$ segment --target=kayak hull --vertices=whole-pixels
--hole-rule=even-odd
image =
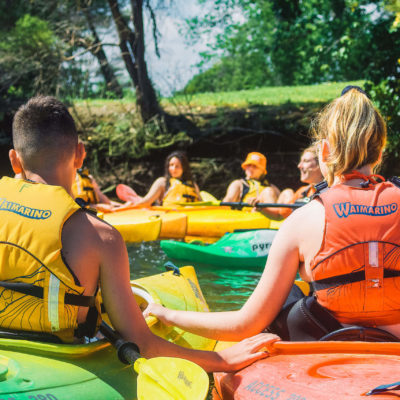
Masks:
[[[108,223],[113,226],[119,231],[125,242],[136,242],[157,240],[161,230],[161,220],[160,216],[149,213],[144,213],[142,212],[134,214],[126,212],[113,212],[104,214],[103,219]]]
[[[187,218],[186,214],[178,212],[168,213],[160,210],[160,211],[145,209],[128,209],[104,214],[103,219],[115,227],[119,231],[126,242],[132,242],[151,241],[159,239],[168,238],[180,239],[185,237],[187,224]]]
[[[217,209],[208,209],[195,211],[188,213],[187,230],[186,234],[189,236],[202,236],[221,237],[228,232],[232,232],[236,229],[262,229],[269,228],[270,220],[258,212],[251,212],[227,209],[221,207]]]
[[[115,227],[121,234],[126,242],[131,242],[148,241],[160,239],[182,239],[186,237],[199,237],[212,238],[211,241],[221,237],[228,232],[232,232],[237,229],[264,229],[269,228],[271,221],[261,213],[248,211],[233,210],[228,207],[165,207],[161,206],[148,209],[133,208],[104,214],[103,219]],[[274,223],[275,229],[279,226]]]
[[[251,230],[240,232],[227,233],[219,240],[213,244],[207,245],[203,242],[196,241],[192,243],[187,243],[169,240],[160,241],[160,245],[164,252],[171,258],[183,260],[195,260],[196,262],[214,265],[222,267],[264,267],[266,262],[272,241],[277,231],[275,230],[264,229],[262,230]]]
[[[291,344],[297,349],[290,354],[278,354],[259,361],[235,373],[214,373],[215,383],[214,399],[231,400],[270,398],[281,400],[348,400],[363,399],[368,391],[380,385],[393,383],[398,381],[398,373],[400,366],[400,343],[332,342],[303,342],[305,343],[288,344],[287,351],[291,352]],[[390,399],[397,398],[395,392],[381,393],[377,398],[382,399]],[[284,343],[280,345],[285,348]]]
[[[136,375],[131,367],[123,364],[118,360],[115,351],[109,343],[102,341],[86,345],[53,345],[38,343],[34,347],[30,341],[10,339],[0,339],[0,363],[7,371],[2,380],[0,387],[0,395],[11,395],[13,399],[44,399],[48,400],[63,399],[136,399]]]
[[[53,400],[70,399],[100,400],[117,399],[137,399],[137,376],[132,367],[120,362],[113,347],[105,339],[86,344],[57,344],[15,339],[0,338],[0,398],[15,399]],[[178,270],[139,279],[131,282],[132,290],[140,307],[145,308],[150,301],[179,309],[198,311],[209,311],[201,291],[193,267],[183,267]],[[152,332],[183,347],[211,350],[215,347],[215,341],[184,332],[174,327],[167,327],[152,317],[145,319]],[[104,320],[109,321],[105,314]]]

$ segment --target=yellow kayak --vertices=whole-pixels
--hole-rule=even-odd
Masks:
[[[239,210],[233,210],[228,207],[192,207],[188,206],[186,207],[154,207],[147,209],[137,209],[133,208],[104,214],[104,220],[114,226],[122,235],[125,241],[130,242],[148,241],[167,238],[180,239],[191,237],[200,237],[213,238],[212,241],[216,240],[221,237],[227,232],[232,232],[238,229],[261,229],[270,227],[270,220],[262,214],[258,212],[245,211]]]
[[[169,308],[187,311],[209,311],[209,309],[200,287],[194,268],[191,266],[186,266],[172,271],[167,271],[163,273],[146,277],[131,281],[132,291],[139,306],[143,310],[151,303],[161,304]],[[167,326],[158,321],[156,318],[151,316],[145,319],[153,333],[169,341],[184,347],[205,350],[213,350],[215,346],[216,341],[187,332],[175,326]],[[102,317],[106,322],[110,322],[107,315],[103,313]]]
[[[144,371],[149,371],[148,381],[143,382],[147,377],[146,373],[141,371],[139,378],[133,368],[124,364],[118,359],[116,350],[108,341],[104,339],[85,344],[71,344],[47,343],[43,341],[46,337],[41,337],[37,334],[33,337],[22,332],[18,335],[7,336],[5,331],[0,338],[0,398],[9,399],[44,399],[48,400],[63,399],[91,400],[106,399],[124,400],[163,399],[181,399],[182,395],[175,390],[181,388],[180,382],[189,368],[182,371],[180,360],[175,358],[164,358],[165,362],[160,358],[153,358],[153,364]],[[137,301],[143,309],[149,302],[155,302],[183,310],[204,311],[208,310],[192,267],[184,267],[179,270],[164,273],[132,281],[131,285]],[[185,333],[178,329],[164,326],[153,317],[145,319],[154,333],[184,347],[213,350],[215,341]],[[191,394],[195,389],[201,389],[199,395],[184,398],[205,399],[209,382],[201,382],[197,380],[190,389]],[[165,391],[161,388],[163,378],[172,376],[177,379],[171,379]],[[151,379],[161,376],[160,394],[154,395],[159,383]],[[164,369],[166,362],[171,373],[167,374]],[[156,366],[161,371],[157,376]],[[182,390],[189,390],[184,384]]]
[[[104,214],[103,219],[107,222],[115,227],[119,231],[126,242],[132,242],[149,241],[166,238],[172,238],[179,239],[184,238],[186,233],[187,219],[186,214],[177,212],[169,213],[160,210],[144,209],[128,209]]]
[[[220,208],[203,209],[195,212],[193,211],[187,214],[188,218],[186,235],[191,236],[214,237],[221,237],[227,232],[232,232],[238,229],[256,229],[269,228],[270,224],[270,220],[262,214],[258,212],[252,212],[235,210],[220,207]]]
[[[138,213],[134,216],[124,214],[128,211],[122,212],[115,212],[104,214],[103,219],[118,230],[121,234],[125,242],[153,241],[158,239],[161,229],[161,220],[160,216],[146,213]]]

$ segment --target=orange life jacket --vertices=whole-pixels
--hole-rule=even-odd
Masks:
[[[323,241],[320,249],[311,263],[313,285],[318,302],[332,313],[339,322],[367,326],[375,326],[400,323],[400,189],[388,181],[379,183],[372,178],[364,176],[366,181],[358,188],[340,184],[334,186],[317,196],[325,207],[325,227]],[[344,178],[353,180],[354,174]]]
[[[312,185],[301,186],[294,194],[293,200],[293,204],[295,202],[309,201],[311,197],[316,191],[315,187]]]

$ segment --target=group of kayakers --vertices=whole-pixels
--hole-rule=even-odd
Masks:
[[[313,123],[314,144],[303,152],[298,166],[304,186],[295,192],[291,190],[280,191],[265,180],[267,160],[262,153],[251,152],[242,165],[246,177],[230,183],[224,200],[250,202],[293,202],[306,199],[306,204],[289,215],[278,209],[279,216],[286,218],[273,241],[265,269],[255,290],[240,310],[205,313],[172,310],[156,304],[149,305],[144,315],[154,315],[166,324],[174,324],[188,331],[214,339],[242,342],[219,352],[208,352],[179,347],[153,334],[148,327],[131,291],[128,255],[125,244],[117,231],[74,200],[73,187],[85,156],[84,144],[79,141],[74,121],[64,104],[52,97],[40,96],[32,98],[17,111],[13,123],[13,148],[9,154],[13,170],[21,179],[3,177],[0,181],[0,206],[2,225],[0,232],[0,330],[34,331],[56,336],[64,342],[71,343],[96,335],[100,322],[100,288],[102,303],[114,327],[125,339],[137,343],[144,357],[173,356],[192,360],[208,371],[236,370],[268,355],[265,349],[280,338],[293,340],[318,339],[333,330],[350,325],[378,327],[400,338],[400,303],[398,293],[400,269],[399,180],[386,181],[374,172],[381,162],[386,140],[386,126],[382,117],[362,88],[352,86],[345,88],[340,96],[323,109]],[[186,155],[175,151],[166,159],[166,176],[156,179],[146,196],[134,198],[134,204],[151,204],[157,200],[166,203],[180,197],[192,201],[201,199],[199,189],[193,180]],[[313,289],[313,296],[303,297],[293,285],[297,272]],[[81,170],[78,175],[89,178],[83,186],[89,186],[90,175]],[[323,178],[327,184],[317,184]]]
[[[187,156],[183,151],[175,151],[167,156],[165,163],[165,175],[156,179],[146,195],[140,196],[131,188],[124,185],[117,185],[117,195],[121,200],[126,201],[124,204],[112,201],[106,195],[102,193],[97,184],[86,168],[80,168],[77,172],[72,191],[75,198],[81,198],[87,203],[101,210],[108,211],[133,206],[169,205],[173,204],[197,202],[203,200],[198,186],[194,179]],[[245,173],[245,177],[231,181],[222,202],[240,202],[256,206],[259,203],[289,203],[309,201],[315,190],[314,185],[322,181],[323,177],[319,167],[316,146],[310,146],[303,151],[298,167],[300,171],[300,181],[308,184],[299,188],[296,192],[288,188],[281,192],[274,184],[270,184],[267,179],[267,157],[259,152],[250,152],[241,166]],[[291,212],[289,208],[266,207],[259,209],[268,217],[275,219],[280,219],[288,216]]]

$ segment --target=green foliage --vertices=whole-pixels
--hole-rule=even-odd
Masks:
[[[400,91],[399,84],[392,79],[382,81],[378,84],[369,86],[369,91],[377,107],[386,118],[388,131],[388,142],[386,151],[392,156],[396,158],[400,157]],[[400,173],[400,168],[396,166],[397,173]]]
[[[254,105],[282,105],[288,103],[296,104],[309,103],[327,103],[339,95],[344,87],[348,85],[353,85],[364,86],[364,81],[350,81],[346,82],[337,82],[325,83],[314,85],[309,85],[264,87],[250,90],[200,93],[194,94],[190,97],[189,101],[194,110],[198,110],[198,107],[221,107],[244,108]],[[164,99],[163,106],[168,106],[169,101],[175,104],[184,104],[188,101],[187,97],[181,94],[177,94],[172,100]]]
[[[26,14],[16,21],[15,27],[0,39],[0,70],[2,74],[0,85],[1,90],[6,96],[17,97],[28,97],[38,92],[45,93],[56,93],[58,74],[61,62],[60,44],[46,22],[37,17]]]
[[[368,77],[369,81],[366,86],[375,104],[381,112],[386,118],[388,130],[388,143],[386,151],[388,155],[388,159],[391,160],[400,156],[400,51],[400,1],[396,0],[387,1],[388,9],[393,13],[388,21],[390,24],[388,29],[387,24],[383,25],[376,25],[374,34],[378,37],[380,44],[379,48],[370,49],[377,55],[374,62],[374,68],[369,71]],[[395,163],[390,163],[391,173],[400,174],[400,167]]]
[[[163,120],[154,118],[144,124],[135,110],[131,110],[121,103],[109,100],[89,103],[76,103],[73,109],[82,138],[85,142],[87,153],[86,163],[96,175],[106,173],[122,165],[125,173],[129,170],[129,163],[135,160],[141,159],[163,149],[179,144],[190,143],[191,139],[184,133],[172,134],[168,131]],[[105,103],[111,112],[105,113],[99,119],[97,106],[103,109]]]
[[[264,86],[273,79],[266,64],[264,69],[259,67],[262,65],[264,56],[260,53],[250,54],[250,55],[243,60],[233,57],[226,57],[221,60],[203,73],[195,76],[186,86],[184,92],[188,94],[207,92],[219,92],[224,91],[228,88],[231,90],[245,90]]]
[[[220,90],[235,90],[264,86],[301,85],[332,81],[357,80],[366,78],[369,69],[373,68],[376,55],[370,48],[377,48],[380,53],[381,38],[375,35],[376,26],[384,26],[388,29],[390,18],[384,8],[381,0],[369,1],[339,0],[257,0],[253,1],[241,0],[220,0],[217,7],[209,12],[204,19],[197,18],[189,22],[191,37],[199,37],[212,27],[219,26],[222,32],[204,55],[204,65],[209,65],[210,61],[218,60],[212,68],[193,78],[186,88],[189,93]],[[235,17],[239,12],[245,18],[235,22]],[[229,73],[229,77],[223,77],[225,73]]]

